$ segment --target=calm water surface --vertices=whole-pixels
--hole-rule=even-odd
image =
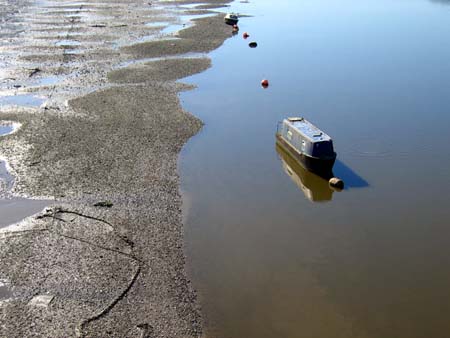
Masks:
[[[13,125],[11,124],[1,125],[0,123],[0,136],[6,135],[12,132],[14,129]]]
[[[205,128],[185,146],[180,162],[185,213],[188,266],[203,307],[208,335],[221,338],[311,337],[372,337],[377,338],[448,337],[450,330],[450,147],[450,5],[445,1],[414,0],[402,1],[286,1],[257,0],[249,4],[235,3],[235,10],[255,15],[240,21],[240,34],[226,41],[223,47],[211,53],[213,68],[188,80],[200,88],[181,95],[184,107],[205,121]],[[331,192],[318,178],[298,170],[276,148],[274,135],[278,121],[288,116],[304,116],[333,137],[338,157],[333,173],[345,180],[348,188],[341,192]],[[264,91],[258,83],[267,77],[272,85]],[[258,41],[258,49],[247,48],[248,41]],[[247,30],[251,38],[243,40],[241,34]]]

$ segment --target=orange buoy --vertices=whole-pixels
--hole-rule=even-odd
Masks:
[[[244,32],[243,34],[243,38],[246,39],[250,36],[247,32]]]
[[[267,88],[269,85],[269,81],[267,79],[263,79],[261,82],[261,86],[264,88]]]

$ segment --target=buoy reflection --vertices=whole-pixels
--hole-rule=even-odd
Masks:
[[[308,199],[313,202],[323,202],[330,201],[334,191],[329,186],[328,180],[321,177],[316,174],[309,171],[302,166],[294,157],[290,155],[288,150],[278,142],[276,142],[276,150],[282,163],[283,168],[286,173],[292,180],[303,192]]]

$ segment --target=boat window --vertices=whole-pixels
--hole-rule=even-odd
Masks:
[[[291,131],[289,129],[287,132],[287,137],[290,141],[292,139],[292,135],[293,135]]]

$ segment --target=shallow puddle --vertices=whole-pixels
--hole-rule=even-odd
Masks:
[[[46,99],[41,97],[30,94],[17,94],[19,95],[1,96],[0,97],[0,106],[3,105],[8,106],[6,105],[21,106],[34,107],[38,107],[43,104],[46,100]]]
[[[45,77],[38,79],[36,84],[42,86],[49,86],[54,85],[61,81],[61,77],[59,76],[47,76],[49,77]]]
[[[9,172],[7,164],[5,160],[0,159],[0,228],[2,228],[21,221],[26,218],[39,212],[51,203],[51,201],[13,197],[10,190],[13,188],[15,180],[13,175]],[[10,122],[6,123],[0,121],[0,136],[4,136],[13,133],[20,127],[19,123]]]
[[[79,46],[82,44],[78,41],[74,40],[61,40],[57,42],[56,41],[55,46],[63,46],[61,47],[68,46]]]
[[[212,13],[206,13],[208,14],[189,15],[185,15],[181,14],[179,18],[180,19],[180,23],[174,24],[172,24],[161,30],[161,34],[166,35],[171,35],[175,34],[180,30],[188,28],[194,24],[193,20],[203,18],[214,16],[216,15],[216,13],[210,14]]]
[[[189,9],[194,9],[200,6],[210,5],[207,3],[194,3],[192,4],[184,4],[180,7],[184,8]]]
[[[9,172],[6,165],[6,161],[0,160],[0,198],[2,197],[1,196],[6,194],[13,186],[14,182],[14,178]]]
[[[162,21],[160,22],[150,22],[145,24],[146,27],[163,27],[167,26],[171,24],[171,22],[166,22]]]
[[[198,19],[210,17],[216,16],[218,14],[216,13],[207,13],[203,14],[181,14],[180,17],[181,21],[185,23]]]
[[[26,218],[40,212],[52,202],[48,201],[42,200],[37,200],[18,198],[14,198],[10,199],[0,199],[0,228],[2,228],[21,221]]]
[[[0,161],[0,228],[2,228],[18,222],[41,211],[52,202],[48,200],[29,199],[25,198],[13,197],[10,192],[14,184],[14,178],[7,169],[5,161]]]
[[[0,278],[0,301],[6,300],[12,297],[13,294],[10,285],[6,282],[8,281],[2,280]]]
[[[165,28],[161,30],[161,34],[166,35],[171,35],[176,33],[181,30],[186,28],[189,27],[189,24],[187,23],[183,24],[174,24],[170,25]]]
[[[0,124],[0,136],[8,135],[14,131],[14,128],[12,124],[10,124],[4,125]]]

